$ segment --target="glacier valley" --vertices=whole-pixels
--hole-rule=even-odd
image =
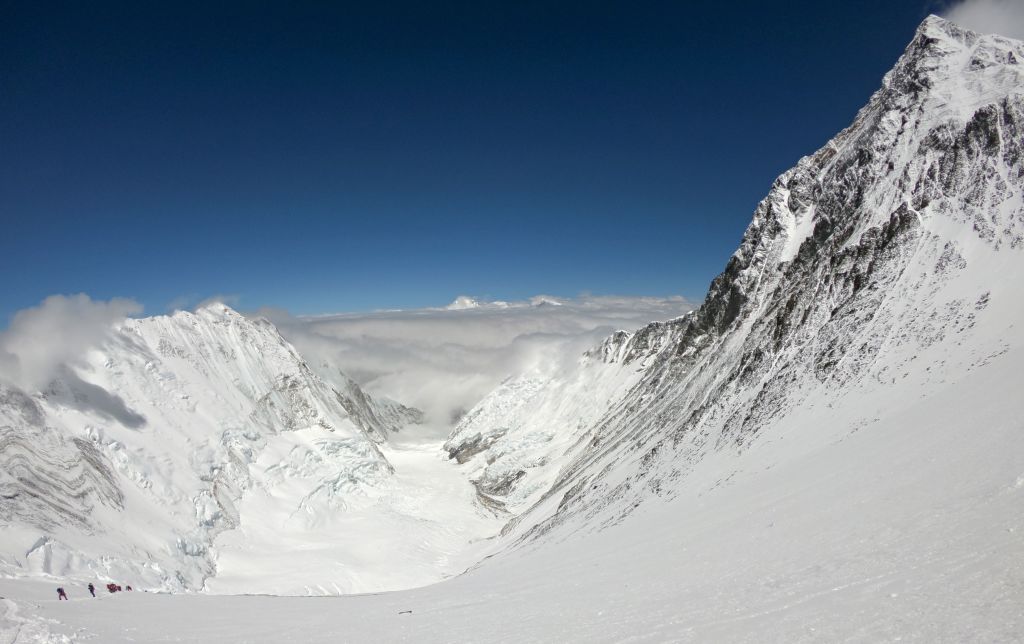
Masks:
[[[689,313],[612,334],[582,352],[513,372],[462,414],[443,440],[423,431],[425,415],[411,403],[366,391],[334,357],[301,352],[270,321],[217,304],[168,316],[123,320],[100,345],[37,391],[12,383],[0,384],[0,641],[109,641],[1019,641],[1024,630],[1024,119],[1024,42],[970,31],[934,15],[923,22],[905,52],[851,125],[775,180],[734,253],[700,305]],[[87,597],[85,582],[129,580],[139,592]],[[57,602],[55,586],[68,587],[72,601]]]

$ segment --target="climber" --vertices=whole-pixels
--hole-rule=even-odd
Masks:
[[[57,588],[58,600],[68,600],[65,590],[62,586]]]
[[[92,597],[96,596],[95,592],[95,588],[94,584],[90,582],[87,587]]]

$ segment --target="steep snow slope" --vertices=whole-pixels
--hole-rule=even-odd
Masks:
[[[535,371],[508,379],[462,418],[444,446],[452,458],[467,465],[466,473],[475,484],[480,501],[492,508],[518,514],[526,510],[549,489],[555,477],[566,462],[566,456],[583,447],[586,431],[606,412],[608,403],[637,384],[653,360],[679,338],[676,323],[653,323],[635,335],[619,331],[580,359],[576,371],[566,375],[556,367]]]
[[[131,579],[138,585],[172,590],[199,589],[218,568],[215,538],[267,524],[271,517],[289,516],[289,524],[304,529],[338,515],[346,505],[390,483],[394,469],[377,445],[403,426],[420,420],[418,411],[368,397],[340,371],[326,364],[311,368],[267,321],[247,319],[221,304],[190,313],[125,321],[105,346],[89,355],[85,367],[67,372],[36,396],[6,385],[0,391],[0,570],[4,575],[46,574],[64,577]]]
[[[893,389],[900,397],[930,400],[947,395],[962,380],[1024,342],[1022,287],[1024,276],[1024,50],[1020,42],[970,32],[934,16],[923,23],[906,51],[851,127],[777,179],[757,210],[739,248],[697,311],[680,319],[613,336],[568,373],[530,374],[506,383],[469,413],[446,446],[469,471],[482,494],[521,513],[505,533],[532,538],[559,527],[606,526],[620,520],[646,499],[684,494],[695,467],[709,458],[720,464],[725,481],[746,452],[760,450],[813,421],[817,430],[801,437],[806,450],[884,420],[892,410],[876,401],[876,393]],[[977,402],[1024,412],[1020,397]]]

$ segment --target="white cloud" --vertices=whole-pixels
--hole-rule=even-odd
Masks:
[[[527,302],[493,302],[461,295],[449,308],[333,315],[295,319],[282,311],[260,311],[273,321],[308,360],[330,359],[374,394],[382,394],[424,410],[431,426],[439,432],[447,432],[453,418],[469,408],[507,377],[533,368],[556,369],[578,357],[615,329],[635,329],[651,321],[674,318],[693,308],[684,298],[612,297],[583,296],[570,299],[540,295]]]
[[[1017,39],[1024,39],[1024,0],[966,0],[949,7],[942,13],[943,17],[969,29],[983,33],[993,33]]]
[[[0,381],[30,392],[42,390],[59,378],[73,394],[61,400],[65,404],[85,409],[116,420],[128,427],[138,428],[145,424],[145,418],[129,409],[120,397],[80,378],[73,368],[90,349],[100,346],[113,331],[114,324],[130,315],[140,313],[143,308],[133,300],[113,299],[107,302],[91,300],[86,294],[69,296],[57,295],[46,298],[39,306],[19,311],[14,317],[8,329],[0,334]]]
[[[140,313],[143,308],[133,300],[116,298],[107,302],[91,300],[86,294],[68,296],[56,295],[46,298],[40,305],[20,311],[15,315],[8,329],[0,334],[0,376],[24,388],[36,390],[44,387],[67,367],[80,359],[89,349],[100,345],[111,332],[114,324],[130,315]]]

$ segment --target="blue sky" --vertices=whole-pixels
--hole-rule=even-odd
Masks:
[[[539,293],[703,296],[710,279],[722,269],[773,178],[849,123],[902,51],[921,19],[942,7],[926,0],[776,3],[282,3],[273,8],[210,2],[159,7],[154,3],[11,3],[0,26],[0,273],[0,321],[56,292],[135,298],[152,314],[221,294],[237,296],[243,309],[274,306],[301,313],[442,305],[462,293],[517,300]]]

